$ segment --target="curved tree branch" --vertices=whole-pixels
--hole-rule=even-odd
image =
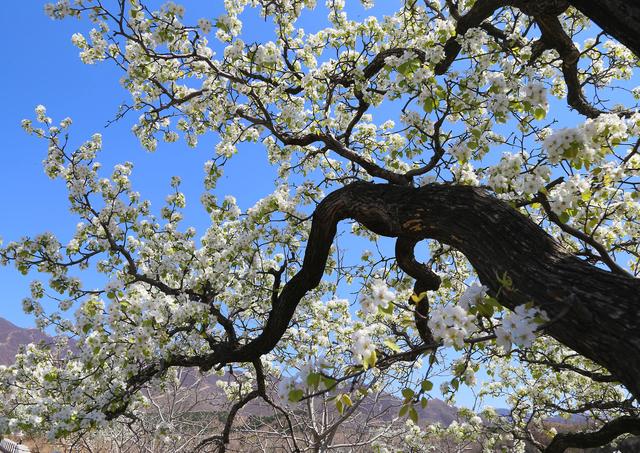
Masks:
[[[433,184],[418,188],[382,184],[354,183],[332,193],[321,202],[315,211],[302,267],[284,286],[261,334],[242,346],[223,344],[206,356],[174,358],[172,364],[198,366],[209,368],[223,363],[251,361],[273,349],[286,330],[300,299],[320,283],[339,220],[352,218],[374,233],[389,237],[405,237],[416,241],[431,238],[450,245],[462,252],[470,261],[482,281],[505,307],[512,309],[530,301],[553,318],[560,313],[569,312],[547,328],[547,333],[572,349],[606,368],[636,396],[640,395],[640,280],[606,271],[584,262],[565,250],[539,226],[507,204],[497,199],[481,188],[465,186]],[[512,288],[505,288],[500,284],[505,273],[513,282]]]
[[[158,363],[149,365],[129,380],[127,394],[131,395],[152,378],[172,366],[197,366],[205,370],[234,362],[252,362],[273,349],[284,334],[301,299],[321,282],[338,222],[350,217],[377,235],[401,238],[401,262],[409,244],[425,239],[434,239],[457,249],[465,255],[490,293],[510,310],[529,301],[555,321],[546,328],[546,333],[570,348],[609,370],[614,378],[624,384],[636,398],[640,396],[640,279],[612,273],[584,262],[562,248],[560,244],[536,224],[517,210],[479,187],[433,184],[418,188],[403,186],[357,182],[344,187],[328,195],[316,208],[301,269],[284,285],[261,333],[245,344],[227,342],[216,345],[210,353],[192,356],[176,355]],[[126,408],[126,402],[108,414],[111,419]],[[513,283],[507,289],[502,283],[506,274]]]
[[[638,24],[640,24],[640,3],[632,1],[618,0],[568,0],[569,3],[592,20],[607,33],[629,48],[636,56],[640,57],[640,35],[638,32]]]
[[[440,277],[427,267],[416,260],[414,254],[414,248],[418,241],[414,238],[402,236],[397,238],[395,249],[396,259],[399,267],[405,272],[416,280],[414,286],[414,293],[411,297],[417,297],[417,301],[410,299],[409,303],[415,305],[414,318],[419,335],[425,344],[434,344],[434,338],[428,325],[429,315],[429,303],[427,295],[422,293],[430,290],[434,291],[439,288],[441,281]]]
[[[564,30],[557,16],[552,14],[545,13],[534,16],[536,22],[540,28],[542,34],[541,40],[546,46],[546,48],[554,48],[558,53],[562,61],[561,68],[567,89],[567,102],[569,106],[573,108],[581,114],[589,118],[594,118],[598,116],[603,112],[597,109],[587,102],[584,96],[578,76],[578,62],[580,53],[571,39]]]
[[[482,22],[492,16],[495,11],[501,7],[509,5],[509,1],[503,0],[478,0],[471,8],[468,12],[457,19],[456,28],[456,36],[449,38],[445,44],[444,49],[444,59],[436,65],[434,72],[438,75],[442,75],[446,73],[451,65],[457,57],[462,47],[457,38],[463,35],[472,28],[481,26]]]
[[[546,453],[562,453],[568,448],[591,448],[605,445],[621,435],[629,433],[638,435],[640,432],[640,419],[628,416],[624,416],[604,424],[598,431],[582,433],[558,433],[544,451]]]

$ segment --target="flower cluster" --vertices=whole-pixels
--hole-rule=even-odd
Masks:
[[[571,128],[564,128],[553,132],[544,139],[544,146],[548,154],[549,161],[554,164],[559,162],[563,159],[588,164],[602,161],[611,150],[611,146],[615,146],[628,138],[631,133],[638,133],[638,113],[627,118],[623,118],[615,114],[602,114],[596,118],[587,120],[579,126]]]
[[[466,310],[482,302],[485,297],[489,288],[475,280],[465,291],[461,296],[458,303],[460,306]]]
[[[208,34],[212,29],[212,24],[210,20],[205,18],[202,18],[198,20],[198,26],[202,31],[203,33]]]
[[[463,347],[464,339],[467,338],[476,331],[476,327],[474,323],[475,316],[466,311],[461,305],[450,305],[449,306],[438,308],[432,311],[428,324],[435,339],[442,340],[445,346],[452,346],[459,349]]]
[[[565,210],[576,207],[579,202],[583,200],[583,197],[590,197],[590,181],[580,175],[574,175],[569,180],[555,186],[549,193],[549,203],[553,211],[558,214],[562,214]]]
[[[531,345],[535,339],[535,334],[540,325],[546,318],[543,312],[531,307],[527,307],[526,303],[516,307],[515,310],[504,315],[501,326],[495,327],[496,343],[507,351],[511,350],[512,343],[522,347],[527,347]]]
[[[62,19],[72,13],[72,8],[69,0],[60,0],[55,3],[46,3],[44,9],[46,14],[50,17],[54,19]]]
[[[375,357],[376,347],[371,337],[373,330],[373,325],[356,329],[351,336],[353,357],[357,363],[364,364],[371,360],[372,357]]]
[[[374,278],[364,296],[360,300],[362,310],[365,315],[372,315],[377,314],[379,308],[387,309],[389,305],[395,298],[395,294],[387,285],[384,279]]]
[[[446,346],[453,346],[456,348],[462,348],[465,339],[477,331],[477,327],[475,323],[476,316],[469,312],[470,309],[482,302],[486,295],[487,287],[477,282],[473,282],[462,294],[457,304],[440,307],[432,310],[428,324],[435,338],[443,341]]]
[[[524,102],[528,102],[530,104],[534,107],[540,107],[546,110],[548,107],[548,103],[546,93],[546,87],[542,83],[538,82],[531,82],[522,89],[522,98]]]
[[[497,192],[507,191],[516,180],[520,173],[525,157],[521,154],[503,153],[503,154],[498,164],[490,168],[488,180],[489,185]]]

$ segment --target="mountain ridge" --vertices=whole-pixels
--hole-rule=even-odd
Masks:
[[[21,345],[25,345],[29,343],[50,342],[54,338],[34,328],[22,328],[0,316],[0,365],[12,365]],[[441,400],[435,398],[430,400],[427,408],[418,408],[421,420],[433,423],[438,422],[446,426],[457,418],[458,409],[445,403]],[[390,394],[383,394],[376,403],[367,403],[378,406],[375,410],[382,413],[389,412],[382,417],[387,422],[393,418],[391,408],[399,410],[402,400]],[[221,378],[212,377],[200,390],[212,392],[213,401],[217,404],[223,403],[222,390],[215,385],[215,381]],[[254,415],[261,414],[264,409],[257,406],[250,408],[249,412],[254,412]]]
[[[41,341],[48,341],[53,339],[36,328],[23,328],[16,325],[4,318],[0,317],[0,365],[9,365],[13,363],[21,345],[32,343],[37,343]]]

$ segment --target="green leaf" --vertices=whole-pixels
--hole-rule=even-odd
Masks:
[[[384,307],[381,305],[378,306],[378,309],[379,313],[384,314],[391,315],[393,312],[394,306],[392,303],[388,303],[386,307]]]
[[[416,59],[412,59],[408,61],[407,61],[399,66],[398,66],[397,70],[403,75],[406,77],[407,76],[411,75],[420,65],[419,61]]]
[[[487,303],[477,304],[478,311],[486,318],[490,318],[493,316],[494,312],[494,308],[491,304]]]
[[[423,397],[421,399],[421,406],[423,409],[427,407],[428,403],[428,402],[427,398]]]
[[[336,383],[335,379],[329,378],[330,377],[321,376],[321,380],[324,385],[327,389],[333,388],[334,387]]]
[[[421,387],[422,391],[427,392],[433,389],[433,384],[431,381],[427,380],[423,380],[421,384]]]
[[[564,150],[563,155],[565,157],[572,159],[576,157],[577,157],[579,150],[580,145],[576,142],[572,142],[568,149]]]
[[[303,398],[304,394],[302,390],[300,389],[294,389],[289,392],[288,397],[289,401],[294,402],[298,402]]]
[[[466,364],[463,362],[458,362],[454,367],[454,373],[459,376],[464,372],[466,368]]]
[[[229,28],[228,27],[222,20],[218,19],[217,19],[215,23],[215,25],[217,28],[222,30],[228,33],[229,32]]]
[[[353,404],[351,399],[349,395],[347,394],[340,394],[336,399],[336,407],[339,413],[343,414],[345,409],[352,406]]]
[[[413,407],[412,406],[409,410],[409,418],[415,423],[419,422],[418,421],[418,414],[415,408]]]
[[[54,371],[52,371],[44,375],[44,380],[47,382],[52,382],[56,380],[57,378],[58,377],[56,372]]]
[[[545,109],[541,107],[537,107],[534,111],[534,116],[536,120],[541,120],[545,118],[546,114],[546,113]]]
[[[364,368],[366,369],[375,367],[377,360],[377,355],[375,349],[367,358],[363,364]]]
[[[306,382],[307,380],[307,384],[311,387],[316,388],[318,387],[320,383],[321,375],[318,373],[310,373],[307,377]]]
[[[385,345],[390,349],[395,352],[399,352],[401,349],[393,340],[387,339],[388,340],[384,340],[384,345]]]
[[[432,98],[428,98],[424,100],[423,107],[426,113],[429,113],[434,110],[435,104],[434,100]]]
[[[401,392],[405,400],[409,400],[413,398],[415,396],[415,392],[411,389],[407,388],[404,388]]]
[[[493,297],[489,296],[486,296],[485,301],[486,304],[490,305],[499,311],[502,307],[498,300]]]
[[[406,415],[409,410],[409,405],[406,404],[402,406],[399,412],[399,416],[402,417]]]

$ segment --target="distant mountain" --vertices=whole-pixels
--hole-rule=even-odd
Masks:
[[[20,345],[31,343],[36,343],[42,340],[51,340],[51,338],[37,329],[27,329],[19,327],[10,322],[5,319],[0,317],[0,365],[9,365],[14,362],[15,356],[18,351]]]
[[[434,398],[429,400],[426,408],[422,408],[418,403],[415,407],[419,415],[420,424],[431,425],[429,424],[439,423],[444,426],[448,426],[450,423],[458,418],[458,409],[445,403],[445,402],[439,399]],[[395,396],[387,393],[383,393],[374,397],[367,397],[361,406],[360,411],[365,413],[372,412],[382,414],[379,418],[384,421],[389,422],[399,415],[398,413],[402,405],[402,400]]]
[[[53,338],[36,329],[28,329],[19,327],[0,317],[0,365],[11,365],[20,346],[29,343],[37,343],[41,341],[51,341]],[[420,417],[421,423],[429,424],[438,422],[447,427],[457,416],[457,408],[450,406],[438,399],[431,399],[425,409],[417,407]],[[397,416],[402,400],[390,394],[383,394],[374,399],[367,398],[361,408],[363,412],[373,411],[382,414],[379,420],[390,421]],[[221,391],[214,382],[221,378],[210,376],[206,381],[196,387],[204,394],[210,394],[194,406],[190,410],[214,410],[224,405],[226,399]],[[250,404],[246,409],[250,415],[268,415],[273,409],[262,404]],[[182,386],[189,387],[194,385],[195,377],[188,371],[182,375]]]

